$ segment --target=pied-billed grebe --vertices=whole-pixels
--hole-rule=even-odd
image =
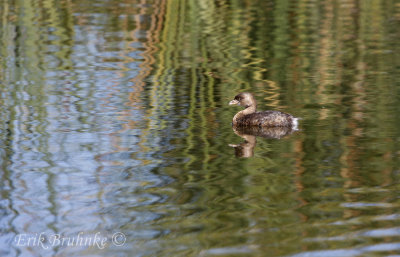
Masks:
[[[278,111],[270,111],[256,112],[256,101],[251,93],[244,92],[235,96],[234,100],[230,101],[228,105],[239,105],[245,107],[245,109],[237,113],[233,118],[233,126],[248,126],[271,127],[290,127],[296,130],[298,123],[298,118],[286,113]]]

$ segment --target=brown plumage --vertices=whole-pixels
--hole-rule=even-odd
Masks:
[[[233,131],[239,136],[243,137],[244,135],[248,135],[266,138],[273,139],[280,139],[291,134],[296,130],[291,127],[282,127],[284,126],[279,127],[275,126],[276,127],[269,127],[263,126],[265,127],[255,126],[233,126]]]
[[[237,113],[233,118],[233,126],[248,126],[271,127],[290,127],[296,130],[298,123],[298,118],[286,113],[278,111],[270,111],[256,112],[256,101],[251,93],[244,92],[239,94],[235,96],[234,100],[230,101],[228,105],[237,105],[244,106],[245,109]]]

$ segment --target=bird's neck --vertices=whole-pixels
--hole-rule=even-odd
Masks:
[[[250,106],[245,109],[237,113],[233,118],[233,125],[236,125],[237,124],[239,119],[246,115],[253,113],[256,111],[256,106]]]

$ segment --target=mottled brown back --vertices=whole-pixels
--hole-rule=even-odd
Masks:
[[[294,117],[292,115],[278,111],[264,111],[262,112],[257,112],[249,114],[239,118],[237,122],[237,125],[242,126],[250,126],[271,127],[289,127],[293,126],[293,121]]]
[[[284,126],[279,127],[275,126],[274,127],[270,126],[271,127],[263,126],[234,126],[233,129],[237,135],[244,137],[242,136],[247,135],[251,135],[259,137],[279,139],[294,132],[293,128],[289,126],[287,127],[282,127]]]

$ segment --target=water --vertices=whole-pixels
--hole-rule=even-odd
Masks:
[[[399,206],[400,154],[399,39],[400,5],[395,1],[181,1],[177,0],[107,1],[9,1],[1,2],[0,87],[0,256],[380,256],[397,255],[400,251],[400,217]],[[285,111],[302,118],[298,131],[268,131],[270,137],[253,136],[231,129],[231,118],[240,109],[227,103],[240,91],[254,92],[259,108]],[[92,243],[78,245],[79,238],[92,238]]]

